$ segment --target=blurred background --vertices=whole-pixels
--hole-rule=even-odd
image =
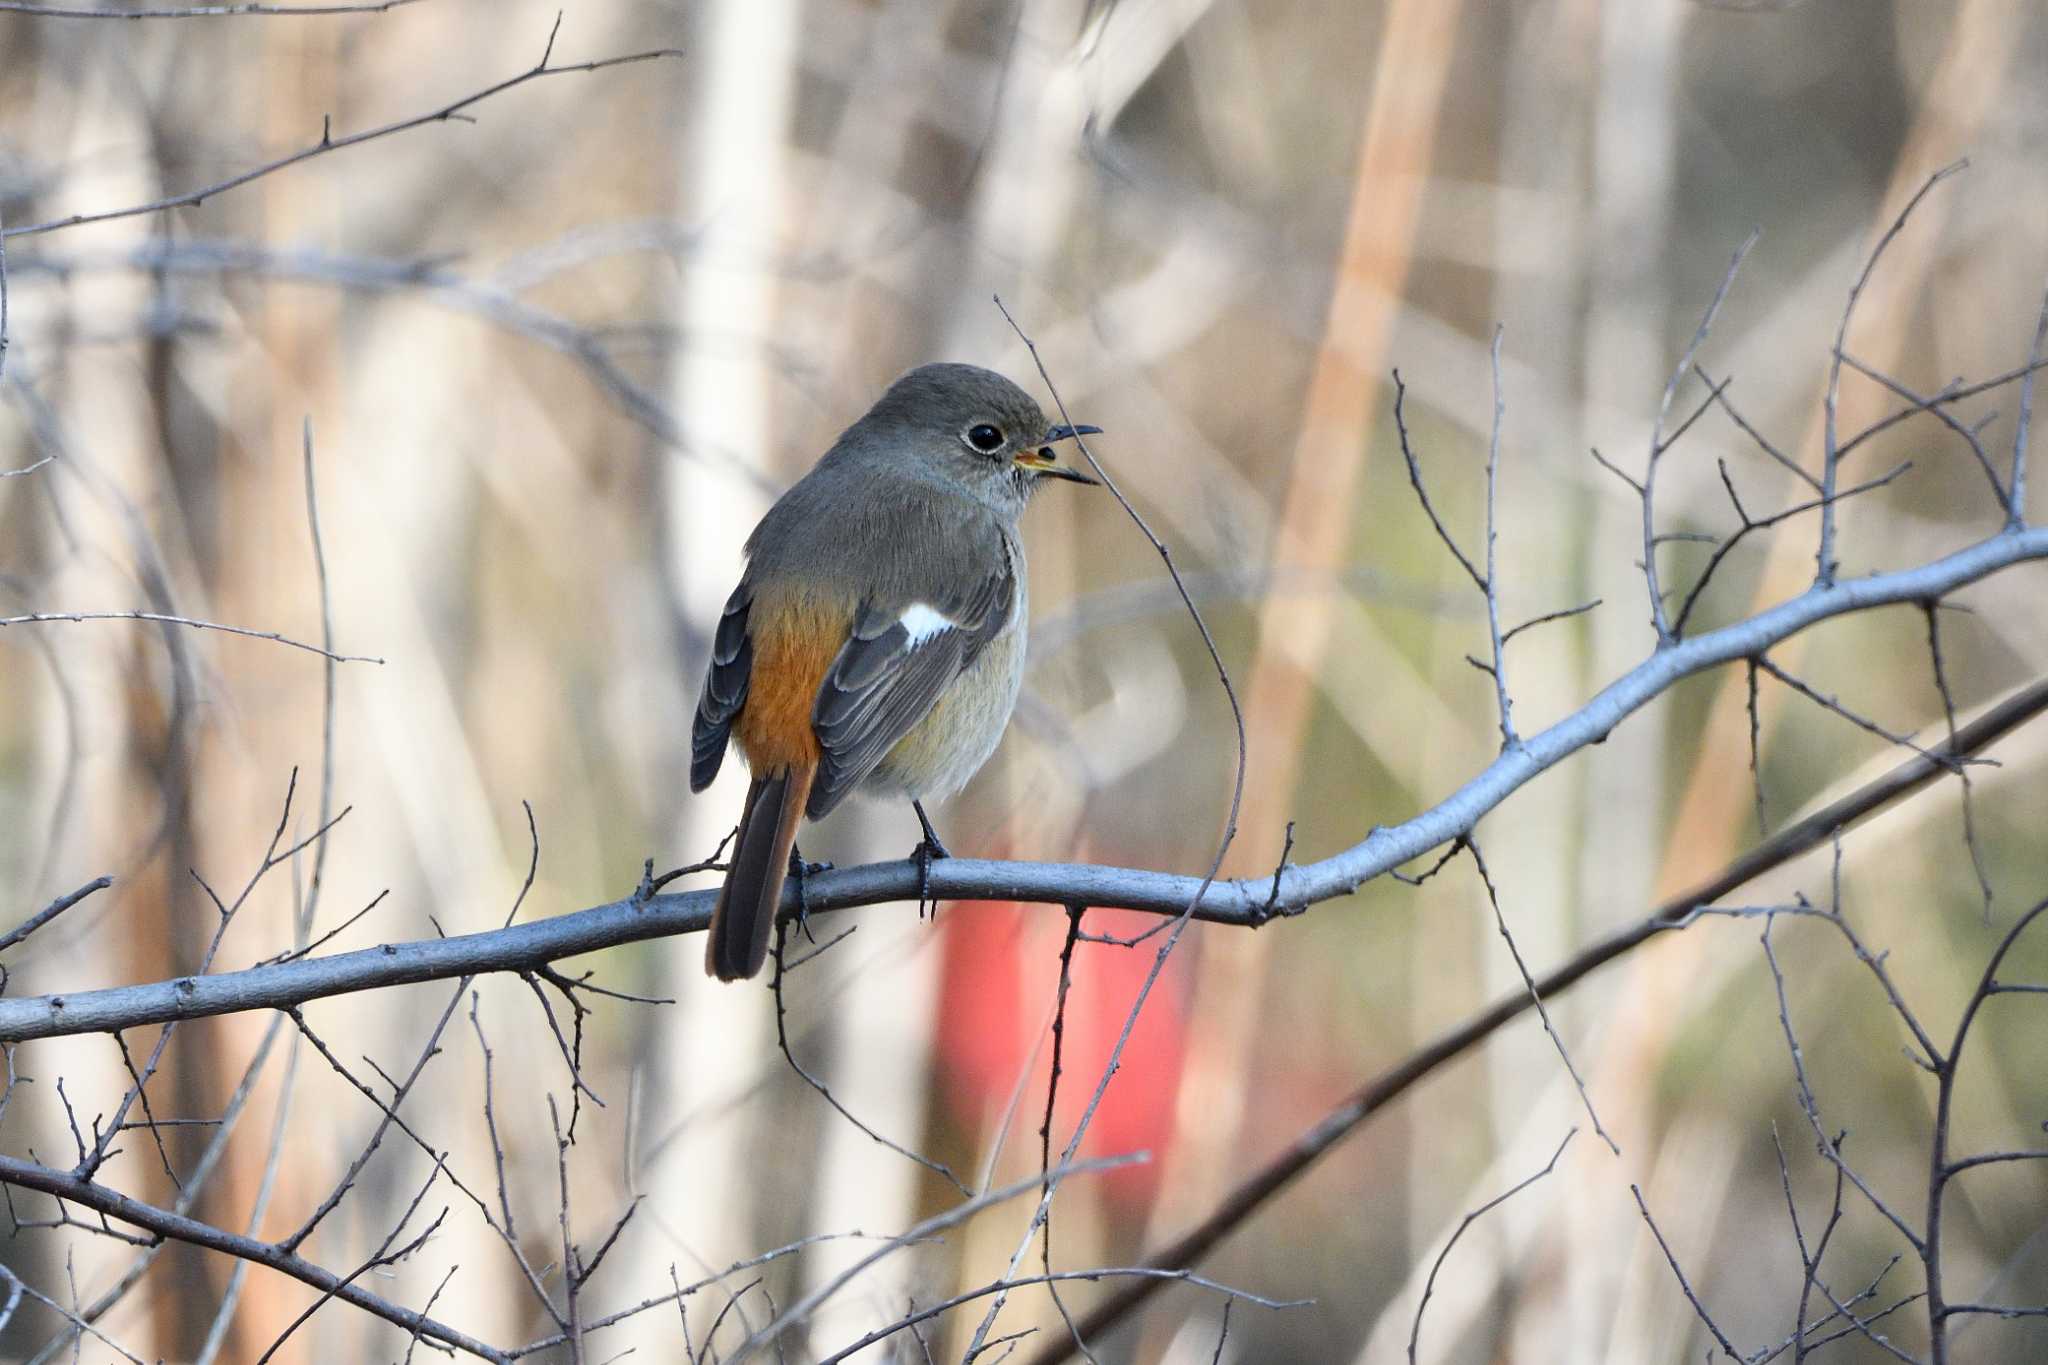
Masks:
[[[1860,262],[1930,172],[1968,156],[1910,221],[1861,303],[1850,348],[1922,391],[2024,364],[2048,265],[2048,13],[2024,1],[967,0],[573,4],[561,16],[554,63],[677,48],[658,60],[536,79],[419,128],[332,153],[177,210],[16,236],[18,228],[190,192],[319,140],[436,111],[536,64],[557,11],[525,0],[425,0],[380,14],[107,22],[0,13],[0,191],[10,303],[0,435],[0,478],[0,613],[147,609],[320,639],[301,432],[309,421],[337,650],[384,659],[335,668],[331,834],[312,912],[316,936],[389,891],[331,950],[500,924],[540,843],[527,918],[618,898],[642,870],[703,859],[735,820],[742,776],[687,795],[687,728],[714,623],[758,514],[904,368],[940,357],[993,366],[1046,393],[992,295],[1031,333],[1073,419],[1190,576],[1246,708],[1251,761],[1231,876],[1327,856],[1447,796],[1497,751],[1482,605],[1415,505],[1391,427],[1392,368],[1435,502],[1468,550],[1480,548],[1493,328],[1502,327],[1500,568],[1509,620],[1603,598],[1600,609],[1519,637],[1510,662],[1523,732],[1564,715],[1649,651],[1638,501],[1587,450],[1640,473],[1665,382],[1744,235],[1763,231],[1700,362],[1780,448],[1816,463],[1828,350]],[[1800,1283],[1772,1127],[1808,1220],[1823,1219],[1832,1183],[1800,1111],[1756,922],[1716,921],[1654,943],[1553,1006],[1619,1157],[1583,1131],[1553,1173],[1465,1234],[1436,1285],[1418,1359],[1676,1363],[1710,1345],[1633,1204],[1635,1182],[1716,1320],[1750,1349],[1790,1332]],[[198,967],[226,896],[256,872],[297,768],[290,836],[318,826],[324,663],[261,640],[113,620],[0,629],[0,923],[104,872],[117,884],[9,958],[16,994],[155,980]],[[1059,1267],[1127,1264],[1183,1228],[1369,1076],[1520,981],[1464,862],[1417,890],[1382,882],[1259,933],[1192,927],[1151,998],[1084,1153],[1153,1152],[1151,1164],[1064,1184],[1052,1224]],[[585,1307],[607,1313],[815,1233],[896,1233],[960,1194],[836,1115],[781,1059],[769,992],[708,982],[694,935],[572,964],[665,1005],[605,1001],[587,1023],[571,1221],[592,1242],[640,1198]],[[1221,832],[1234,764],[1229,707],[1156,556],[1107,495],[1055,486],[1026,517],[1035,625],[1027,694],[997,761],[935,817],[956,853],[1204,871]],[[1538,1168],[1584,1111],[1538,1021],[1527,1016],[1352,1137],[1221,1246],[1203,1272],[1307,1308],[1222,1310],[1216,1295],[1177,1285],[1095,1347],[1101,1361],[1398,1361],[1424,1274],[1464,1212]],[[982,1188],[1036,1172],[1063,913],[970,903],[829,917],[859,930],[789,980],[789,1046],[864,1123]],[[1478,832],[1523,956],[1539,971],[1757,841],[1740,671],[1692,680],[1503,807]],[[2040,728],[2006,740],[1973,779],[1988,912],[1949,781],[1844,840],[1843,904],[1942,1037],[2006,924],[2048,890]],[[1791,922],[1773,936],[1818,1098],[1871,1182],[1918,1216],[1934,1092],[1868,975],[1826,926]],[[378,1114],[285,1029],[194,1213],[276,1237],[298,1224],[360,1149]],[[1906,423],[1857,456],[1848,478],[1914,468],[1842,512],[1845,574],[1919,563],[1997,528],[1981,474],[1946,432]],[[546,1106],[571,1094],[548,1019],[520,981],[476,986],[516,1215],[536,1268],[558,1258],[556,1159]],[[254,1360],[315,1296],[258,1270],[217,1326],[229,1264],[171,1248],[98,1325],[144,1358]],[[894,1256],[833,1297],[786,1354],[803,1361],[1001,1272],[1030,1218],[1027,1198]],[[2048,1300],[2048,1169],[2014,1162],[1962,1181],[1944,1228],[1953,1294],[2022,1303]],[[1773,657],[1898,731],[1941,724],[1922,616],[1906,609],[1826,625]],[[501,1242],[457,1196],[436,1238],[374,1287],[435,1315],[497,1342],[550,1329]],[[1902,752],[1766,680],[1757,703],[1766,829],[1897,762]],[[2048,1011],[2019,999],[1987,1012],[1958,1101],[1957,1132],[1978,1147],[2028,1146],[2048,1117]],[[1948,682],[1967,712],[2048,667],[2037,571],[1973,587],[1941,621]],[[23,1044],[0,1144],[68,1161],[58,1075],[81,1114],[112,1110],[129,1076],[110,1039]],[[1659,470],[1664,530],[1727,533],[1721,460],[1754,511],[1794,502],[1801,486],[1714,412]],[[1069,1133],[1152,954],[1084,943],[1075,952],[1055,1150]],[[492,1188],[480,1047],[464,999],[408,1117],[480,1191]],[[254,1015],[185,1026],[150,1089],[158,1115],[220,1114],[274,1022]],[[408,1067],[452,997],[440,983],[311,1005],[306,1018],[349,1061]],[[697,1347],[733,1291],[722,1348],[872,1248],[834,1239],[736,1276],[688,1301]],[[67,1306],[92,1303],[138,1253],[71,1229],[0,1233],[5,1263]],[[373,1251],[432,1164],[393,1142],[306,1250],[341,1271]],[[1803,519],[1734,553],[1699,608],[1711,625],[1797,592],[1811,572],[1814,526]],[[268,874],[222,941],[216,970],[285,951],[313,891],[309,853]],[[852,803],[803,845],[838,863],[904,855],[918,836],[908,809]],[[395,1359],[402,1333],[330,1304],[276,1358]],[[1868,1207],[1849,1204],[1828,1268],[1845,1294],[1906,1248]],[[2014,1363],[2048,1356],[2041,1322],[1968,1322],[1952,1359]],[[671,1307],[593,1337],[591,1358],[683,1359]],[[71,1358],[60,1315],[28,1303],[0,1335],[0,1356]],[[1040,1350],[1063,1330],[1043,1290],[1023,1290],[998,1323]],[[159,1203],[178,1194],[139,1138],[104,1178]],[[1829,892],[1825,851],[1745,892],[1756,904]],[[1896,403],[1852,374],[1841,392],[1844,430]],[[1660,563],[1683,588],[1709,547],[1675,544]],[[929,1329],[934,1353],[963,1349],[974,1310]],[[176,1128],[168,1158],[189,1165],[212,1130]],[[2048,980],[2038,937],[2006,974]],[[1926,1341],[1909,1307],[1888,1328],[1909,1351]],[[1089,930],[1128,934],[1144,918],[1094,912]],[[1910,1256],[1874,1303],[1920,1287]],[[923,1359],[908,1336],[861,1358]]]

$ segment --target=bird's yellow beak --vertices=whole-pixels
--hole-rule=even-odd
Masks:
[[[1061,426],[1049,428],[1037,449],[1021,451],[1015,458],[1016,464],[1037,474],[1089,485],[1099,485],[1099,480],[1071,466],[1058,463],[1051,448],[1054,443],[1084,435],[1101,434],[1101,428],[1088,425]]]

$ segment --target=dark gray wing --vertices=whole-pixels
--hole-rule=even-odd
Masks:
[[[1006,545],[996,568],[961,591],[929,594],[915,599],[865,602],[856,616],[853,629],[822,684],[813,709],[813,726],[822,750],[820,768],[807,803],[807,815],[819,819],[872,772],[894,745],[924,717],[946,688],[1008,624],[1015,604],[1016,584]]]
[[[733,720],[745,701],[748,692],[753,650],[747,628],[753,586],[744,577],[726,604],[715,633],[712,656],[693,726],[690,783],[693,792],[700,792],[710,785],[722,765]]]

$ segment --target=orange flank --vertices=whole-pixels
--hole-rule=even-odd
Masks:
[[[762,593],[750,610],[752,661],[747,699],[735,720],[734,734],[753,771],[762,775],[788,767],[816,764],[821,752],[812,724],[812,710],[820,685],[848,636],[854,614],[851,602],[811,590]]]

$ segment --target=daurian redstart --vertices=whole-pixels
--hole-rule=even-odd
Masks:
[[[994,751],[1015,705],[1026,657],[1027,571],[1016,524],[1037,484],[1048,476],[1092,485],[1097,480],[1056,461],[1051,446],[1096,427],[1052,425],[1030,395],[997,373],[964,364],[932,364],[903,375],[766,514],[746,542],[747,567],[721,614],[693,729],[692,790],[709,786],[734,738],[752,770],[729,869],[708,931],[706,970],[723,981],[751,977],[764,965],[800,817],[822,818],[854,789],[910,796],[933,849],[921,801],[960,789]]]

